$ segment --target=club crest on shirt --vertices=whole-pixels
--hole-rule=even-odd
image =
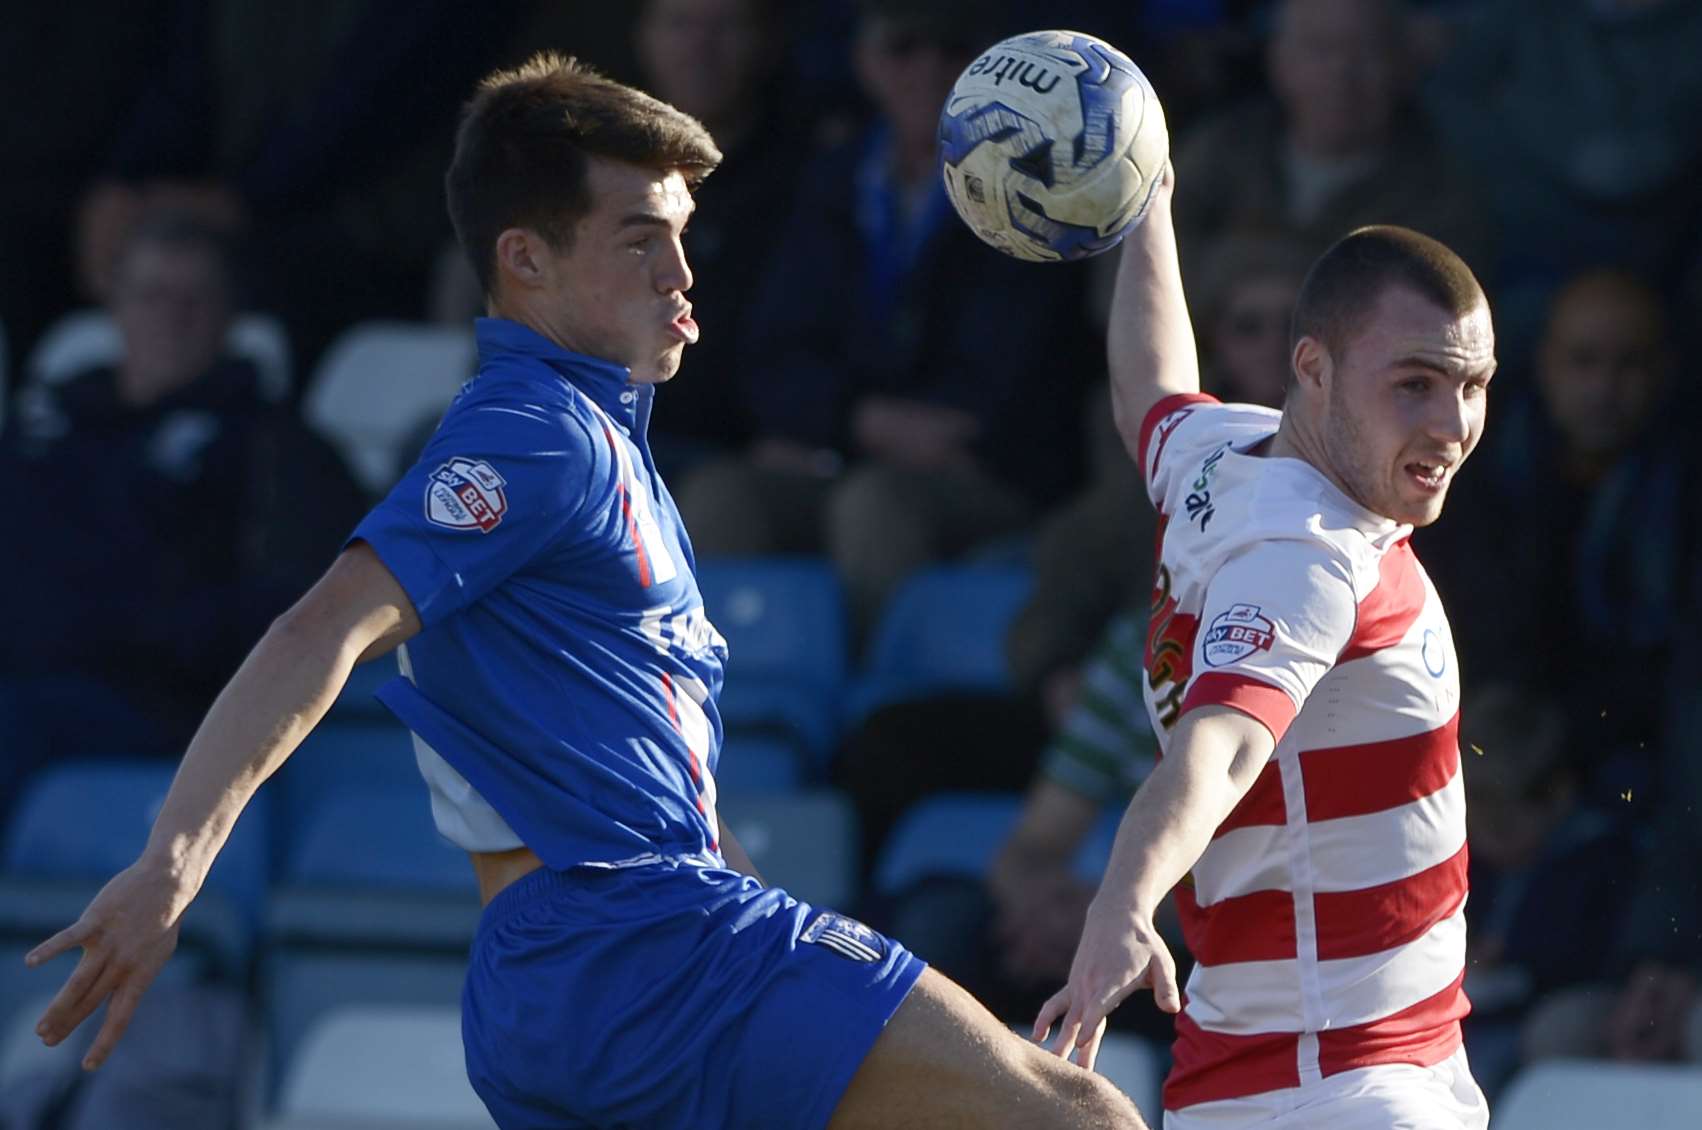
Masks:
[[[821,945],[851,960],[868,963],[881,961],[887,953],[887,941],[883,936],[861,922],[830,911],[823,911],[808,925],[800,936],[803,942]]]
[[[476,530],[487,534],[500,523],[508,507],[504,490],[507,481],[486,461],[454,457],[432,472],[428,479],[425,497],[425,515],[432,524],[455,530]]]
[[[1235,604],[1230,609],[1214,618],[1204,637],[1202,648],[1203,657],[1209,666],[1218,667],[1244,660],[1258,651],[1269,651],[1274,641],[1274,627],[1271,621],[1263,615],[1260,607],[1248,604]]]

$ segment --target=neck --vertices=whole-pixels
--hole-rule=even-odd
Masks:
[[[1269,457],[1277,457],[1298,459],[1312,466],[1346,496],[1364,508],[1366,504],[1354,495],[1345,478],[1336,470],[1328,457],[1327,449],[1314,427],[1304,420],[1294,403],[1295,397],[1291,395],[1285,407],[1279,429],[1271,439],[1265,453]]]

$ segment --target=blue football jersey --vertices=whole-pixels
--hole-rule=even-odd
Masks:
[[[459,772],[548,866],[613,865],[719,851],[713,778],[722,738],[717,704],[727,645],[705,616],[679,514],[656,471],[645,438],[654,389],[631,383],[623,366],[568,352],[517,322],[486,318],[477,323],[479,370],[453,403],[417,463],[356,529],[410,595],[423,629],[407,646],[406,676],[389,682],[378,697],[427,745]]]

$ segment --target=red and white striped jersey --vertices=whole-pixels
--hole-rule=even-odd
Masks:
[[[1276,431],[1280,412],[1187,394],[1155,405],[1143,425],[1139,452],[1150,496],[1159,513],[1159,565],[1147,651],[1147,703],[1163,750],[1180,714],[1202,705],[1229,704],[1266,724],[1278,742],[1271,760],[1177,891],[1186,939],[1198,963],[1187,984],[1165,1099],[1167,1109],[1301,1085],[1350,1069],[1389,1062],[1434,1066],[1459,1047],[1465,948],[1466,837],[1457,731],[1459,686],[1451,633],[1437,594],[1409,547],[1410,528],[1360,507],[1306,461],[1244,454]]]

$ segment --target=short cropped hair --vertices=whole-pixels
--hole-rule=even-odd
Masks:
[[[1407,287],[1457,318],[1465,317],[1486,301],[1482,286],[1462,259],[1440,241],[1403,227],[1382,225],[1357,228],[1336,242],[1310,267],[1297,298],[1290,334],[1291,348],[1305,336],[1321,341],[1336,357],[1388,288],[1395,286]]]
[[[496,239],[508,227],[536,229],[557,251],[569,248],[575,224],[593,208],[587,178],[591,158],[609,159],[663,172],[680,172],[693,190],[720,164],[721,153],[707,130],[696,119],[638,90],[612,80],[572,58],[543,51],[516,68],[497,71],[484,79],[462,112],[453,160],[444,179],[449,215],[462,248],[487,294],[494,288]]]

